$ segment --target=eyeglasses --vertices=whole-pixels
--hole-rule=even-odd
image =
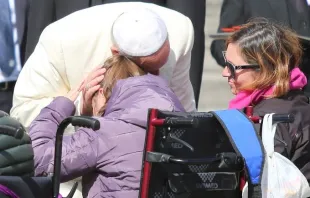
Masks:
[[[245,69],[258,69],[260,68],[258,64],[242,65],[235,66],[235,65],[230,62],[226,59],[226,51],[222,51],[225,62],[225,67],[226,65],[228,69],[232,78],[235,78],[235,72],[236,70]]]

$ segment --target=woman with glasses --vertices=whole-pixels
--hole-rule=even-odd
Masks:
[[[302,55],[302,49],[297,35],[289,29],[264,19],[255,19],[244,25],[229,38],[226,43],[226,50],[223,54],[226,63],[222,75],[228,79],[228,83],[232,92],[236,96],[229,102],[229,108],[241,109],[248,106],[253,106],[254,114],[258,116],[262,116],[268,113],[290,114],[294,115],[295,119],[293,123],[283,123],[278,125],[275,140],[275,150],[290,159],[299,168],[310,182],[310,110],[309,99],[304,94],[302,89],[307,83],[307,78],[298,68]]]

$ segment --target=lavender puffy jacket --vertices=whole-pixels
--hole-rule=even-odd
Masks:
[[[82,176],[83,196],[91,198],[97,197],[114,198],[137,198],[139,190],[142,162],[142,157],[145,139],[148,108],[155,108],[166,110],[184,111],[179,101],[163,79],[149,74],[144,76],[130,78],[118,81],[112,92],[112,96],[108,102],[105,114],[105,116],[96,118],[100,121],[101,127],[97,132],[84,128],[79,128],[72,136],[65,136],[63,142],[61,177],[63,182]],[[53,172],[54,141],[58,124],[65,118],[74,114],[75,108],[74,103],[64,97],[56,97],[53,102],[43,109],[37,118],[32,122],[29,133],[32,140],[32,144],[34,149],[36,174],[49,173]]]

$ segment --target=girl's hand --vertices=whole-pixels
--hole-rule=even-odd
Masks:
[[[65,96],[66,97],[72,101],[73,102],[76,100],[80,92],[84,89],[85,85],[84,81],[82,81],[78,87],[77,85],[77,87],[70,90]]]

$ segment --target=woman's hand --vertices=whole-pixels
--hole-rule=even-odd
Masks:
[[[72,101],[73,102],[76,100],[80,92],[84,89],[85,85],[84,81],[82,81],[79,86],[78,86],[75,88],[70,90],[65,97],[66,97]]]
[[[90,72],[90,73],[85,80],[84,85],[85,83],[84,89],[83,87],[82,93],[81,110],[80,108],[81,115],[90,116],[91,116],[93,112],[92,109],[92,99],[95,93],[99,90],[101,82],[103,81],[105,72],[106,72],[106,69],[101,67],[97,68]]]

